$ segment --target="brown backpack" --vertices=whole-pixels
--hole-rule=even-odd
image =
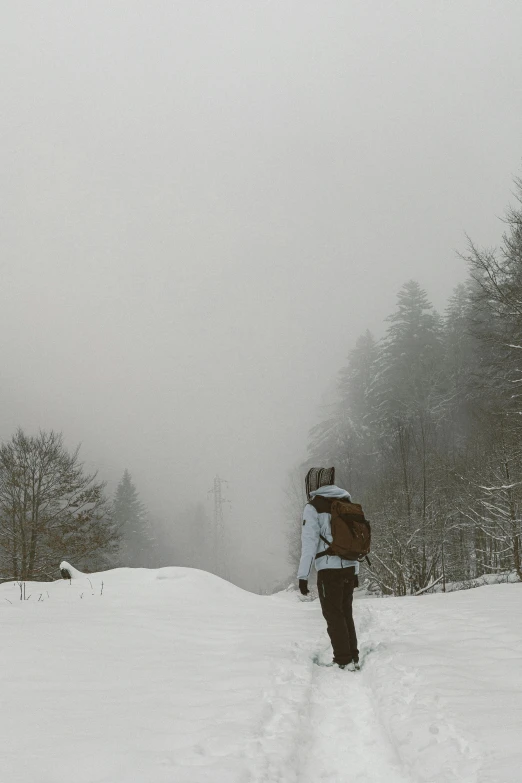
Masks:
[[[325,556],[338,556],[344,559],[361,561],[370,553],[371,539],[371,529],[370,524],[366,519],[361,505],[344,500],[330,500],[323,497],[316,497],[311,502],[319,513],[323,513],[328,510],[331,515],[331,533],[333,539],[331,543],[321,535],[321,539],[329,546],[326,550],[317,554],[316,559]]]

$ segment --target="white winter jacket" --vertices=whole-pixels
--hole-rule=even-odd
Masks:
[[[303,515],[302,538],[302,550],[297,579],[308,579],[314,561],[316,570],[346,568],[355,565],[355,574],[359,573],[359,561],[346,560],[336,556],[325,556],[316,560],[316,555],[329,547],[320,539],[321,535],[330,542],[332,541],[331,528],[331,515],[327,513],[318,513],[312,504],[306,504]],[[344,498],[351,499],[350,494],[346,491],[334,485],[330,485],[321,488],[311,493],[312,498],[317,495],[329,498]]]

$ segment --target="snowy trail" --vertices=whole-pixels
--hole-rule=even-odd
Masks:
[[[344,672],[334,668],[318,666],[311,660],[306,670],[281,665],[274,674],[273,687],[264,694],[265,707],[263,724],[252,745],[249,783],[316,783],[322,781],[333,783],[349,783],[354,780],[361,783],[412,783],[411,779],[400,771],[400,760],[380,722],[363,672],[356,673]],[[329,644],[322,657],[326,661],[332,658]],[[296,645],[296,663],[301,651],[300,645]]]
[[[298,778],[301,783],[314,783],[320,781],[341,783],[355,781],[361,783],[412,783],[402,770],[399,757],[384,730],[372,700],[364,671],[354,673],[316,666],[311,685],[310,711],[308,720],[306,750],[301,760]],[[331,652],[328,648],[325,658],[331,657]]]
[[[370,645],[371,632],[362,635],[367,638],[361,649],[362,671],[354,673],[316,664],[331,661],[332,651],[324,629],[313,647],[295,643],[294,648],[294,666],[288,666],[288,661],[284,662],[274,674],[274,686],[264,695],[266,707],[264,723],[254,745],[256,749],[252,757],[250,783],[352,783],[415,783],[402,764],[396,748],[383,726],[365,669],[372,651]],[[297,664],[305,654],[309,661],[305,670]],[[366,623],[371,613],[366,612]]]

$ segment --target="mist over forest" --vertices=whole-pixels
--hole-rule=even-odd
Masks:
[[[398,293],[395,310],[387,317],[385,335],[377,340],[368,329],[358,337],[345,366],[339,370],[335,400],[325,407],[323,419],[309,431],[308,457],[288,472],[283,506],[286,561],[273,581],[264,580],[257,590],[270,593],[290,585],[299,560],[302,510],[306,500],[303,475],[310,466],[335,465],[338,484],[350,490],[372,519],[375,543],[372,560],[362,566],[367,590],[394,595],[416,594],[441,582],[467,582],[480,576],[513,572],[522,580],[521,522],[522,486],[520,337],[522,330],[522,180],[515,180],[517,203],[507,212],[501,246],[495,251],[478,249],[470,240],[467,256],[469,278],[454,289],[441,315],[416,280],[406,281]],[[60,434],[41,432],[35,438],[18,429],[12,439],[0,446],[0,501],[2,512],[0,559],[4,580],[53,578],[53,565],[71,554],[80,567],[92,570],[121,566],[152,567],[175,564],[207,570],[232,581],[242,581],[236,563],[242,553],[228,520],[227,481],[217,476],[207,494],[213,502],[210,511],[204,493],[165,519],[150,515],[127,468],[117,485],[111,502],[96,474],[86,475],[79,459],[79,448],[69,455]],[[245,525],[255,522],[247,504]]]
[[[86,571],[117,566],[187,565],[212,571],[251,591],[270,593],[294,581],[305,472],[311,465],[335,464],[338,480],[363,504],[375,528],[374,558],[363,576],[374,591],[410,594],[428,585],[520,568],[518,400],[520,220],[519,191],[522,127],[520,7],[513,3],[392,4],[343,3],[180,3],[71,4],[59,0],[49,6],[34,2],[6,6],[0,28],[1,96],[4,119],[1,150],[0,433],[0,578],[54,578],[64,557]]]
[[[522,751],[522,1],[514,0],[19,0],[0,3],[0,473],[1,783],[521,783]]]
[[[434,309],[425,291],[412,279],[398,293],[396,310],[390,315],[385,336],[377,342],[369,331],[361,335],[339,375],[336,403],[329,407],[327,417],[312,429],[310,445],[310,464],[336,464],[344,486],[354,489],[373,520],[377,544],[366,574],[370,585],[386,594],[416,594],[437,583],[470,581],[480,576],[513,572],[522,581],[521,525],[520,521],[522,474],[520,387],[522,380],[520,368],[522,299],[522,180],[516,180],[516,205],[507,212],[503,240],[497,251],[482,250],[470,243],[468,251],[469,278],[455,289],[441,315]]]

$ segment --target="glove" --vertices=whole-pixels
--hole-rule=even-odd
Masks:
[[[301,594],[305,596],[309,594],[308,585],[308,583],[306,579],[300,579],[299,582],[299,589],[301,593]]]

